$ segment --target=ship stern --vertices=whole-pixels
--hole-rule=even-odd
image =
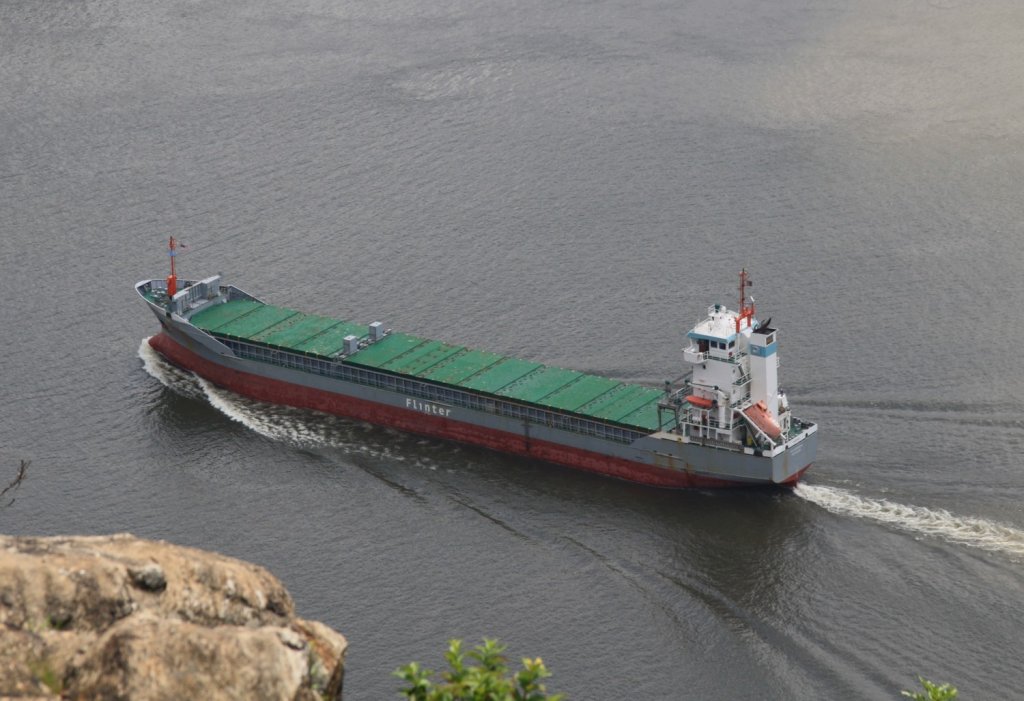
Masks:
[[[812,464],[816,457],[818,439],[817,424],[809,424],[804,430],[793,439],[787,443],[785,449],[772,458],[772,482],[781,485],[794,485]]]

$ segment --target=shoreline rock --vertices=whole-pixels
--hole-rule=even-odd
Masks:
[[[120,534],[111,536],[31,537],[0,536],[0,698],[166,700],[174,699],[318,701],[341,698],[347,640],[324,624],[295,617],[293,600],[279,580],[262,567],[211,552]]]

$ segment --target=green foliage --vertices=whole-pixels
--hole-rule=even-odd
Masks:
[[[949,684],[937,685],[919,676],[919,680],[925,691],[911,692],[903,690],[902,695],[910,698],[916,701],[952,701],[957,698],[958,690]]]
[[[469,664],[460,640],[451,640],[445,657],[449,670],[441,673],[439,682],[433,680],[434,672],[414,662],[395,671],[394,675],[405,681],[408,686],[401,691],[409,701],[561,701],[564,697],[559,694],[549,696],[542,681],[551,675],[540,658],[522,658],[522,670],[511,674],[503,653],[506,648],[495,640],[485,638],[483,642],[468,653]]]

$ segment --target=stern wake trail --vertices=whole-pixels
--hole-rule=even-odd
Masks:
[[[915,533],[942,538],[947,541],[996,552],[1001,552],[1024,558],[1024,531],[1002,524],[974,517],[957,516],[943,509],[936,509],[900,504],[883,499],[868,499],[839,488],[799,484],[793,489],[796,495],[833,513],[869,519]]]

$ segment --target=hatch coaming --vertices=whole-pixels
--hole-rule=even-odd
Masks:
[[[388,329],[374,338],[373,328],[382,324],[363,325],[357,322],[301,312],[248,299],[239,299],[198,311],[189,319],[196,327],[222,341],[235,341],[330,362],[339,362],[468,391],[651,433],[667,429],[695,437],[742,444],[748,428],[739,414],[722,413],[719,417],[689,412],[693,408],[671,392],[544,364],[393,331]],[[728,345],[722,344],[727,355],[716,364],[726,367],[732,386],[739,389],[739,397],[725,394],[713,387],[717,407],[743,408],[740,404],[750,398],[742,389],[751,382],[746,352],[728,354]],[[688,392],[702,385],[690,379]],[[729,311],[722,309],[723,319],[730,322]],[[269,352],[265,361],[272,362],[276,356]]]
[[[506,401],[611,424],[647,433],[663,428],[656,408],[662,394],[659,390],[589,374],[388,330],[382,337],[373,340],[369,325],[315,315],[247,300],[237,300],[196,312],[188,321],[197,328],[224,342],[239,342],[286,353],[293,353],[323,361],[361,367],[468,391]],[[355,350],[349,353],[344,341],[355,338]],[[266,361],[271,363],[273,354],[267,354]]]

